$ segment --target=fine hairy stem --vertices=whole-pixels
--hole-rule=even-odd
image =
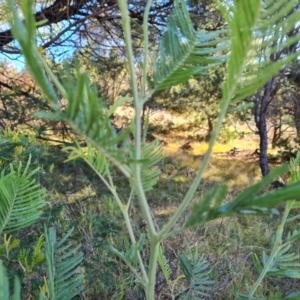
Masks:
[[[136,241],[131,222],[129,216],[128,211],[129,207],[128,203],[127,205],[123,204],[121,200],[120,199],[113,182],[110,172],[108,172],[108,176],[110,184],[111,189],[110,190],[112,193],[122,212],[127,228],[132,244],[136,244]],[[148,281],[148,279],[145,267],[143,261],[139,252],[137,252],[138,259],[141,270],[144,279],[144,283]],[[130,205],[130,200],[132,195],[131,194],[128,202]]]
[[[104,184],[105,184],[112,194],[120,209],[123,215],[129,235],[132,243],[135,244],[136,242],[131,222],[128,214],[128,210],[130,202],[131,194],[127,205],[123,204],[117,192],[110,173],[108,169],[108,166],[106,166],[107,170],[106,169],[109,182],[95,169],[94,165],[87,160],[85,160],[86,162],[94,171],[100,178]],[[144,284],[148,281],[148,279],[145,267],[143,261],[139,252],[137,254],[140,268],[143,276],[143,280]],[[128,267],[133,268],[132,264]],[[125,261],[128,265],[128,261],[125,260]],[[122,258],[124,259],[123,255]]]
[[[143,280],[139,274],[134,266],[132,266],[132,265],[129,261],[125,259],[123,255],[118,250],[111,246],[110,247],[111,251],[123,260],[128,266],[132,272],[140,282],[146,286],[147,284],[147,283],[143,281]]]
[[[148,54],[149,48],[148,50],[149,41],[148,32],[149,34],[148,25],[148,20],[150,8],[151,8],[152,0],[148,0],[146,5],[144,14],[143,19],[143,44],[144,42],[143,54],[144,58],[143,63],[142,82],[141,87],[141,98],[145,96],[146,82],[147,74]]]
[[[146,289],[146,297],[150,300],[154,299],[154,291],[156,275],[157,260],[159,245],[156,237],[157,235],[148,204],[142,184],[141,177],[141,166],[139,161],[142,157],[141,148],[141,135],[142,131],[141,124],[141,116],[143,105],[141,98],[143,95],[139,96],[135,69],[131,35],[130,18],[128,14],[127,6],[127,2],[123,0],[118,1],[121,12],[124,34],[128,61],[130,72],[131,85],[135,109],[135,124],[134,128],[135,144],[135,157],[134,174],[132,178],[140,204],[143,215],[146,221],[149,234],[150,244],[150,258],[148,274],[148,279]],[[142,93],[144,93],[146,78],[143,73],[143,87]],[[151,3],[148,2],[146,8],[145,17],[147,17],[147,12],[150,8]],[[146,72],[146,61],[143,68]],[[147,51],[143,54],[147,56]]]
[[[155,286],[156,272],[158,257],[160,243],[155,240],[152,239],[151,241],[150,248],[150,252],[149,271],[148,276],[149,280],[148,285],[146,291],[147,300],[154,300],[155,295],[154,290],[155,292]]]
[[[142,186],[141,177],[141,169],[139,161],[141,158],[141,120],[142,104],[139,96],[135,69],[131,35],[130,18],[128,14],[127,5],[127,0],[120,0],[118,1],[121,12],[127,55],[129,67],[132,92],[134,100],[135,112],[135,153],[135,169],[133,181],[136,188],[136,192],[141,205],[141,208],[149,230],[150,234],[156,234],[156,232],[152,218],[150,213],[150,209]]]

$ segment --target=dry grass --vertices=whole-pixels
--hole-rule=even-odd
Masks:
[[[192,230],[188,230],[167,240],[163,244],[163,250],[172,270],[172,282],[179,290],[183,285],[178,259],[180,254],[190,247],[198,247],[200,254],[204,253],[213,269],[212,276],[215,282],[209,299],[218,300],[235,300],[238,292],[245,292],[255,281],[259,275],[255,269],[251,260],[251,254],[256,252],[260,258],[263,250],[267,252],[270,247],[271,237],[274,233],[280,218],[266,218],[237,216],[232,218],[216,220]],[[184,151],[179,149],[187,140],[176,141],[176,138],[168,138],[165,153],[166,157],[161,165],[162,175],[155,189],[147,194],[152,213],[157,227],[161,228],[178,206],[185,194],[202,161],[202,157],[207,149],[207,143],[191,142],[192,151]],[[72,218],[69,214],[65,214],[70,222],[79,219],[84,221],[87,209],[94,214],[117,222],[122,228],[123,224],[119,211],[105,188],[86,166],[80,163],[71,167],[63,165],[55,170],[51,177],[46,183],[49,189],[53,191],[53,199],[65,199],[69,202],[75,203],[88,193],[90,198],[80,202],[76,208],[77,212]],[[230,201],[246,187],[260,179],[260,173],[257,158],[233,157],[224,153],[235,147],[243,150],[254,151],[257,147],[256,141],[249,138],[242,140],[234,140],[227,144],[217,143],[214,149],[214,153],[196,194],[199,198],[215,184],[227,183],[229,187],[229,192],[224,202]],[[120,272],[113,271],[112,276],[115,282],[111,291],[106,295],[93,284],[93,280],[89,281],[88,288],[103,299],[125,299],[134,290],[136,296],[139,292],[138,285],[129,274],[125,267],[118,261]],[[269,295],[275,299],[278,289],[284,295],[297,290],[296,280],[279,279],[265,280],[258,291],[258,295]],[[96,232],[88,228],[91,224],[80,223],[79,229],[89,235],[88,241],[84,241],[98,256],[98,265],[94,266],[95,270],[103,268],[103,253],[108,256],[106,249],[101,254],[93,244],[98,237]],[[139,210],[138,203],[134,201],[131,210],[131,216],[135,232],[148,234],[142,225],[142,219]],[[127,234],[124,227],[117,236],[109,232],[108,239],[116,248],[125,250],[127,241]],[[128,191],[127,181],[116,173],[114,177],[118,191],[125,202]],[[169,286],[165,283],[160,291],[160,299],[171,299],[167,294]],[[183,226],[189,214],[188,210],[180,219],[177,226]],[[143,251],[143,257],[148,257],[147,243]],[[86,203],[91,200],[93,202],[90,206]],[[131,299],[143,299],[137,297]]]

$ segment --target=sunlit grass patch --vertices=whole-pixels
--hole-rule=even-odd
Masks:
[[[230,160],[226,159],[215,158],[211,162],[209,166],[204,175],[204,179],[210,181],[223,182],[227,183],[231,187],[242,189],[251,184],[257,181],[261,176],[259,167],[257,161],[248,161],[233,159]]]

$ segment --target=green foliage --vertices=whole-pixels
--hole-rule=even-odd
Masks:
[[[66,243],[72,232],[73,228],[59,241],[57,241],[56,234],[56,230],[52,228],[47,229],[45,226],[46,254],[46,258],[48,274],[48,278],[45,282],[45,285],[43,289],[44,294],[51,300],[61,299],[62,300],[67,300],[71,299],[82,292],[83,288],[83,276],[79,269],[79,266],[83,258],[83,253],[77,250],[82,246],[80,244],[74,247],[70,243]]]
[[[19,261],[22,265],[24,269],[24,274],[28,274],[32,273],[35,267],[40,264],[45,260],[45,255],[42,250],[42,248],[44,240],[44,235],[41,235],[38,240],[34,248],[34,250],[30,258],[30,253],[28,249],[21,249],[18,255],[18,259]]]
[[[75,142],[75,143],[77,147],[65,147],[63,151],[67,152],[71,151],[67,160],[65,161],[71,161],[80,158],[84,159],[95,171],[98,175],[105,176],[107,171],[108,164],[105,158],[101,153],[91,146],[91,144],[87,144],[87,149],[86,151],[80,146],[78,142]]]
[[[272,239],[270,256],[264,250],[262,254],[262,264],[255,252],[252,256],[253,263],[259,273],[259,277],[251,289],[248,295],[241,295],[242,298],[251,299],[256,291],[256,290],[263,279],[268,276],[279,276],[300,279],[300,267],[299,254],[291,253],[288,251],[291,249],[292,243],[300,238],[300,231],[295,229],[292,233],[288,231],[286,238],[284,238],[284,227],[287,222],[300,218],[299,214],[290,218],[288,216],[291,210],[299,208],[299,203],[294,200],[288,200],[285,205],[285,210],[280,224],[278,225],[276,233]],[[298,153],[295,159],[292,159],[290,163],[289,168],[291,175],[291,182],[295,184],[299,185],[300,171],[300,153]],[[297,198],[296,194],[294,197],[286,197],[289,199]],[[284,189],[282,189],[283,193]]]
[[[168,261],[163,252],[163,250],[161,246],[160,247],[158,254],[158,262],[161,269],[163,273],[166,280],[168,281],[170,278],[170,274],[171,276],[172,272],[169,265]]]
[[[0,299],[5,300],[21,300],[21,296],[20,294],[21,290],[21,286],[19,281],[16,277],[14,280],[13,292],[13,296],[11,298],[10,295],[9,289],[10,291],[9,283],[5,267],[4,267],[2,262],[0,259]]]
[[[177,0],[173,14],[169,17],[166,31],[161,40],[158,54],[153,56],[153,72],[151,80],[153,92],[166,89],[187,81],[193,75],[201,75],[206,74],[209,69],[214,65],[221,64],[226,58],[217,54],[229,46],[222,40],[221,35],[225,31],[217,31],[207,32],[201,29],[197,31],[194,28],[183,0]]]
[[[10,163],[10,171],[7,175],[3,169],[0,179],[0,219],[1,229],[0,233],[4,233],[3,238],[3,245],[0,245],[0,253],[2,261],[8,264],[15,258],[22,269],[25,278],[30,277],[45,260],[44,247],[44,236],[41,234],[31,250],[31,245],[26,245],[22,244],[22,240],[15,237],[16,232],[20,233],[31,225],[41,217],[45,205],[46,191],[35,183],[35,178],[38,169],[31,171],[31,156],[24,169],[21,162],[16,170]],[[70,250],[70,245],[65,245],[65,242],[71,233],[70,231],[59,243],[55,239],[55,233],[53,229],[49,229],[49,234],[45,233],[47,245],[46,254],[48,265],[48,280],[45,286],[46,293],[40,295],[40,299],[70,299],[82,290],[83,275],[79,274],[78,265],[82,260],[83,254],[77,251],[80,245]],[[1,267],[0,267],[3,277],[2,286],[0,283],[0,299],[6,299],[11,295],[7,287],[8,283],[7,277],[1,260],[0,259]],[[19,280],[16,277],[13,299],[20,299],[21,291]],[[17,273],[17,270],[10,269],[10,276]],[[48,260],[52,254],[53,261]],[[55,288],[50,291],[47,286]]]
[[[158,140],[155,140],[148,144],[144,142],[142,145],[142,160],[141,169],[142,183],[144,191],[149,191],[153,189],[159,179],[160,171],[159,167],[157,165],[163,158],[163,145],[159,144]],[[134,148],[130,146],[130,158],[134,161]],[[135,167],[132,165],[132,169]]]
[[[285,200],[298,198],[299,192],[299,186],[298,182],[292,183],[282,189],[279,189],[267,194],[261,194],[261,191],[269,185],[287,170],[285,166],[272,170],[272,171],[258,183],[255,184],[247,188],[233,200],[226,204],[220,206],[221,202],[227,194],[228,189],[226,185],[216,186],[212,188],[209,192],[202,197],[201,201],[194,204],[192,210],[192,212],[185,225],[186,228],[193,226],[221,217],[231,216],[237,214],[254,214],[269,215],[277,211],[271,208]]]
[[[75,81],[67,76],[62,85],[49,67],[34,44],[36,23],[31,11],[31,2],[21,5],[25,21],[21,21],[12,1],[8,1],[13,14],[12,31],[21,47],[31,72],[44,94],[48,97],[54,113],[41,115],[49,118],[66,120],[81,135],[89,142],[88,150],[81,148],[71,148],[71,159],[82,158],[93,168],[112,194],[124,218],[130,241],[126,246],[126,251],[111,248],[128,266],[145,290],[146,299],[153,300],[155,296],[156,271],[160,245],[162,241],[178,231],[171,231],[189,206],[195,195],[209,161],[212,150],[228,108],[233,101],[237,102],[256,91],[279,71],[283,65],[296,57],[292,54],[287,55],[284,59],[275,61],[261,60],[261,49],[268,49],[267,56],[295,42],[299,37],[287,38],[279,47],[272,44],[293,27],[299,19],[299,13],[290,13],[297,1],[290,1],[287,6],[285,0],[271,1],[233,1],[232,4],[217,2],[228,24],[230,41],[230,51],[222,91],[223,98],[220,104],[216,125],[211,133],[208,151],[203,159],[201,167],[178,208],[162,228],[157,228],[146,197],[146,191],[152,189],[158,180],[159,171],[155,166],[162,157],[157,142],[146,145],[142,139],[142,121],[141,114],[144,103],[156,92],[187,81],[192,76],[196,77],[206,74],[210,68],[224,62],[224,56],[219,54],[229,46],[221,36],[222,32],[195,31],[183,0],[176,1],[174,13],[169,19],[166,31],[161,41],[157,55],[153,55],[151,64],[148,60],[148,20],[151,2],[146,3],[144,19],[144,47],[141,77],[136,70],[137,58],[133,56],[131,27],[127,4],[124,0],[119,1],[131,83],[131,91],[135,108],[135,118],[130,127],[117,134],[110,121],[110,111],[98,97],[98,93],[84,74],[77,72]],[[246,189],[233,200],[226,204],[222,204],[227,194],[227,185],[214,188],[205,195],[200,203],[195,204],[185,227],[195,226],[217,218],[242,214],[268,215],[275,211],[271,208],[284,201],[297,198],[299,194],[299,186],[297,182],[268,194],[262,194],[262,189],[266,187],[276,178],[284,172],[286,168],[281,168],[272,172],[260,182]],[[76,275],[76,269],[81,259],[81,254],[75,254],[77,248],[70,250],[62,245],[70,233],[57,244],[54,230],[50,229],[45,235],[47,246],[46,256],[49,272],[49,277],[45,288],[51,299],[65,297],[61,293],[68,290],[68,296],[73,295],[80,291],[82,278]],[[182,268],[189,285],[188,291],[199,297],[207,296],[208,286],[212,283],[207,277],[210,271],[203,257],[199,259],[195,253],[190,260],[185,255],[180,258]],[[144,243],[146,236],[135,229],[129,213],[133,197],[137,197],[142,216],[146,223],[148,243]],[[120,193],[114,183],[107,162],[111,163],[127,177],[128,183],[132,187],[129,196]],[[58,98],[63,98],[68,101],[66,113],[58,108]],[[149,258],[141,255],[145,244],[149,245]],[[130,147],[128,136],[132,130],[134,138],[134,146]],[[290,237],[289,241],[298,238],[298,232]]]
[[[300,271],[299,255],[293,253],[289,253],[291,246],[291,242],[290,238],[287,238],[287,243],[285,247],[281,247],[273,261],[269,264],[270,257],[263,250],[262,257],[262,265],[260,262],[256,254],[253,254],[252,257],[253,262],[258,272],[261,273],[266,266],[268,269],[266,276],[280,276],[293,278],[298,279],[300,278]],[[291,237],[299,237],[299,232],[295,231]],[[273,237],[272,247],[274,247],[275,240]]]
[[[276,75],[279,70],[288,63],[295,59],[299,55],[296,53],[290,53],[280,59],[275,58],[274,53],[279,53],[300,39],[296,36],[288,36],[290,32],[299,18],[300,14],[300,10],[294,10],[297,1],[290,1],[287,6],[286,1],[281,0],[277,1],[252,1],[251,9],[246,1],[235,1],[235,9],[240,11],[239,17],[230,22],[231,26],[238,23],[242,24],[242,19],[245,18],[248,25],[232,28],[234,31],[233,36],[240,37],[235,41],[240,44],[232,48],[233,54],[230,58],[235,59],[235,64],[238,66],[243,55],[247,54],[247,58],[245,61],[244,70],[240,77],[229,79],[238,83],[233,100],[238,101],[244,99],[254,93],[272,77]],[[223,9],[226,20],[231,19],[230,12]],[[284,42],[278,43],[285,35],[289,38],[284,38]],[[271,56],[271,61],[265,58]]]
[[[44,207],[46,194],[44,189],[42,189],[36,184],[33,177],[38,170],[37,169],[29,173],[30,157],[24,170],[22,170],[22,165],[21,161],[17,170],[15,170],[11,164],[10,167],[10,173],[5,174],[4,169],[1,173],[0,180],[0,197],[1,201],[0,212],[0,233],[5,232],[10,233],[22,229],[36,221],[41,216],[43,207]]]
[[[126,159],[125,152],[121,149],[117,149],[117,145],[128,137],[131,128],[128,128],[117,135],[115,130],[109,118],[111,112],[106,109],[103,102],[99,101],[97,92],[94,87],[90,87],[89,81],[87,76],[83,74],[78,74],[76,85],[77,89],[75,91],[73,82],[67,81],[68,85],[66,89],[68,104],[66,115],[66,120],[68,120],[71,126],[79,133],[85,136],[92,145],[100,151],[111,161],[119,166],[126,176],[130,176],[129,168],[125,165]]]
[[[179,256],[180,263],[180,267],[185,276],[188,283],[187,289],[179,294],[183,295],[179,299],[195,299],[200,300],[205,299],[199,297],[209,297],[209,291],[211,291],[212,287],[211,285],[215,282],[208,278],[212,270],[204,255],[202,254],[199,259],[198,252],[197,247],[194,253],[190,250],[188,255],[185,253]]]

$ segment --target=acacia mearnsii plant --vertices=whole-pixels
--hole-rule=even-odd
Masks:
[[[138,72],[132,46],[131,27],[127,0],[118,0],[122,21],[127,58],[131,80],[131,94],[119,100],[110,108],[106,107],[103,100],[98,98],[97,91],[89,82],[88,75],[82,73],[78,68],[75,83],[66,72],[64,82],[60,82],[47,65],[35,42],[36,23],[32,14],[30,1],[20,1],[24,21],[11,0],[7,0],[11,14],[10,19],[12,33],[20,44],[29,70],[51,105],[53,113],[39,113],[40,117],[67,121],[76,132],[86,139],[88,147],[81,147],[78,142],[76,146],[64,149],[70,152],[69,160],[81,158],[95,171],[110,191],[122,211],[131,245],[125,253],[111,246],[111,251],[124,261],[143,287],[146,299],[150,300],[155,299],[156,272],[160,246],[164,240],[189,228],[198,226],[213,219],[233,216],[237,214],[266,215],[272,214],[276,205],[288,199],[295,199],[299,194],[299,183],[295,182],[269,193],[260,192],[287,169],[286,165],[275,169],[259,182],[247,188],[233,200],[224,204],[223,201],[228,193],[226,184],[214,187],[189,207],[190,201],[195,200],[195,194],[211,156],[213,146],[219,134],[223,120],[230,105],[237,106],[239,102],[256,91],[279,71],[285,65],[295,59],[297,54],[291,53],[280,59],[271,61],[260,57],[261,49],[268,49],[269,55],[296,42],[298,37],[285,38],[279,47],[274,41],[285,36],[298,21],[300,13],[293,9],[298,0],[251,0],[217,1],[219,9],[228,25],[226,30],[210,32],[201,29],[196,30],[193,26],[184,0],[176,0],[174,11],[169,17],[167,26],[158,46],[158,50],[150,53],[148,46],[148,18],[152,0],[147,1],[144,12],[143,25],[143,52],[137,61],[141,61],[142,77]],[[225,63],[227,67],[223,84],[218,116],[209,142],[209,146],[202,163],[187,192],[181,199],[181,203],[167,222],[160,228],[156,227],[147,198],[147,191],[155,188],[159,175],[157,164],[162,158],[162,149],[157,140],[146,144],[141,119],[143,107],[154,93],[185,82],[192,77],[205,76],[210,69]],[[135,116],[130,125],[117,134],[109,119],[116,106],[130,100],[135,110]],[[138,201],[141,212],[147,227],[147,235],[135,233],[129,213],[133,199]],[[127,195],[120,195],[111,175],[111,171],[115,166],[127,179],[132,191]],[[184,212],[191,209],[190,215],[183,226],[178,225],[178,221]],[[66,112],[59,109],[59,101],[62,97],[68,101]],[[146,238],[150,248],[148,257],[141,256]],[[134,142],[130,143],[131,132],[134,137]],[[229,53],[223,56],[224,51]]]

